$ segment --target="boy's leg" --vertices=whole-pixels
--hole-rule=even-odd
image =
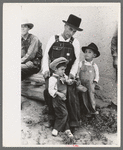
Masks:
[[[94,94],[95,89],[94,91],[95,88],[95,85],[92,83],[90,83],[89,88],[89,94],[91,103],[94,110],[95,110],[96,104]]]
[[[46,90],[45,88],[44,93],[44,97],[46,104],[48,107],[48,120],[49,120],[48,124],[45,126],[49,127],[54,125],[55,115],[55,114],[52,102],[52,98],[49,93],[47,88]]]
[[[53,105],[55,112],[55,120],[54,129],[56,129],[58,131],[63,131],[69,129],[68,118],[68,114],[66,106],[66,102],[63,100],[58,96],[55,98],[53,98]]]

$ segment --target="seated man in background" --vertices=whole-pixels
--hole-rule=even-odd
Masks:
[[[117,28],[111,40],[111,52],[113,59],[113,66],[116,70],[116,82],[117,80],[117,64],[118,50],[118,30]]]
[[[35,74],[39,72],[41,68],[42,51],[42,44],[37,37],[32,34],[28,34],[30,33],[28,31],[33,28],[34,25],[31,23],[29,23],[27,19],[23,19],[21,25],[21,81],[25,80],[27,78],[33,74]]]

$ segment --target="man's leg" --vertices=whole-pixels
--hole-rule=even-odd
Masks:
[[[26,64],[21,64],[21,81],[25,80],[25,79],[34,74],[39,72],[40,70],[31,66],[27,66]]]
[[[74,128],[79,127],[80,115],[80,107],[78,93],[76,89],[76,85],[74,84],[69,86],[68,85],[68,89],[67,104],[68,112],[70,124],[70,127]]]

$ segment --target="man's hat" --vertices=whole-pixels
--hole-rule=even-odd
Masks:
[[[98,51],[98,47],[93,43],[89,44],[88,46],[84,47],[81,48],[84,53],[85,53],[86,48],[87,49],[89,49],[93,50],[96,55],[96,57],[100,56],[100,52]]]
[[[28,25],[28,26],[31,30],[34,26],[31,22],[30,24],[28,20],[29,19],[23,18],[21,20],[21,25]]]
[[[50,63],[50,68],[53,70],[55,70],[58,64],[65,63],[66,63],[67,65],[68,61],[67,59],[63,57],[60,57],[54,60],[54,61]]]
[[[62,20],[63,22],[74,28],[79,31],[82,31],[84,29],[79,28],[81,22],[81,18],[78,17],[72,14],[71,13],[67,21]]]

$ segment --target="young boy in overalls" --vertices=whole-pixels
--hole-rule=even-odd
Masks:
[[[85,47],[82,47],[82,51],[85,53],[84,58],[85,56],[85,60],[80,62],[79,69],[80,69],[79,72],[79,76],[81,83],[81,84],[87,88],[87,90],[86,92],[82,92],[80,95],[80,100],[81,110],[85,112],[83,113],[87,115],[87,116],[91,116],[91,114],[97,114],[100,112],[96,111],[96,104],[94,96],[95,89],[95,85],[98,83],[99,79],[99,70],[97,65],[93,61],[93,59],[99,57],[100,53],[98,50],[98,47],[93,43],[92,43]]]
[[[63,132],[64,130],[68,137],[73,137],[73,135],[70,130],[68,120],[68,111],[66,105],[67,85],[66,83],[71,84],[70,82],[72,82],[71,79],[68,79],[68,76],[65,75],[65,70],[67,66],[68,61],[67,59],[63,57],[60,57],[56,59],[51,63],[50,64],[50,68],[52,69],[53,73],[51,77],[49,79],[49,85],[48,89],[50,96],[51,94],[53,106],[55,113],[55,122],[53,127],[52,134],[53,136],[57,136],[59,131]]]

